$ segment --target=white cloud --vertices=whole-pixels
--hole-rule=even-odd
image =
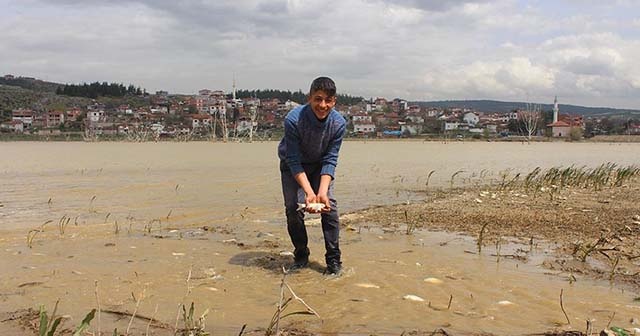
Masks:
[[[487,98],[522,101],[527,95],[548,99],[556,94],[572,98],[566,103],[603,105],[603,99],[619,106],[640,108],[640,71],[635,59],[640,53],[640,33],[628,27],[639,27],[640,21],[625,14],[640,11],[640,4],[630,1],[608,4],[543,0],[525,5],[515,0],[478,1],[456,0],[440,1],[396,0],[184,0],[101,1],[97,0],[33,0],[11,1],[6,5],[0,0],[5,10],[0,21],[0,72],[26,75],[64,82],[103,80],[138,84],[152,90],[163,89],[173,92],[189,93],[205,87],[229,90],[234,74],[241,88],[305,89],[313,76],[324,74],[335,77],[341,91],[367,97],[378,96],[420,99]]]
[[[426,84],[438,92],[458,96],[462,91],[474,98],[482,97],[493,98],[509,96],[524,98],[530,91],[551,89],[555,79],[553,71],[543,66],[532,64],[530,59],[523,57],[516,57],[504,62],[475,62],[450,73],[448,77],[440,73],[435,77],[431,75],[426,75]]]

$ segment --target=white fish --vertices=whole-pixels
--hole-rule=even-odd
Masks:
[[[362,288],[373,288],[378,289],[381,288],[377,285],[368,283],[359,283],[355,285]]]
[[[172,252],[172,255],[175,256],[184,256],[185,254],[186,253],[176,252]]]
[[[434,284],[442,284],[443,282],[442,280],[435,278],[432,277],[424,279],[424,282]]]
[[[505,306],[514,305],[514,303],[507,300],[502,300],[504,301],[499,301],[498,304],[499,305]]]
[[[302,203],[298,203],[298,206],[297,211],[302,211],[308,209],[310,209],[314,211],[319,212],[325,209],[326,207],[327,206],[323,203],[309,203],[308,206],[306,204]]]
[[[405,300],[418,302],[422,302],[426,301],[422,298],[418,296],[409,294],[410,295],[407,295],[403,296],[404,301]]]

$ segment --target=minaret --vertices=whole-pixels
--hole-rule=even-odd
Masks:
[[[554,100],[553,115],[553,123],[557,122],[558,120],[559,109],[558,104],[557,97],[556,95]]]
[[[233,100],[235,103],[236,99],[236,86],[235,75],[234,73],[233,80]]]

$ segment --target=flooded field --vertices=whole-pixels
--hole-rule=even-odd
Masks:
[[[218,335],[237,334],[245,323],[249,331],[267,327],[280,298],[281,267],[291,262],[290,245],[284,224],[275,142],[247,144],[197,143],[0,143],[0,267],[0,314],[45,304],[50,311],[60,298],[59,313],[71,315],[70,326],[75,325],[100,301],[101,309],[150,316],[168,325],[152,327],[149,334],[171,335],[180,303],[195,303],[197,315],[208,309],[206,330]],[[410,235],[382,230],[374,225],[342,231],[341,241],[346,269],[345,276],[332,280],[321,275],[324,265],[321,231],[310,218],[312,268],[288,277],[286,282],[321,316],[290,316],[281,323],[316,333],[343,334],[394,334],[415,330],[431,331],[443,327],[457,335],[486,333],[509,335],[542,332],[567,323],[582,330],[589,318],[600,330],[608,324],[623,325],[640,318],[639,294],[603,282],[581,279],[577,282],[540,267],[555,242],[542,242],[534,246],[507,244],[501,247],[503,255],[517,249],[529,249],[531,258],[527,262],[495,257],[489,247],[483,255],[468,253],[475,250],[475,238],[454,234],[419,230]],[[499,179],[502,172],[528,172],[537,167],[598,165],[609,161],[628,166],[640,162],[640,144],[504,143],[344,142],[337,174],[336,192],[343,214],[378,205],[420,202],[426,188],[467,186]],[[92,321],[93,331],[126,330],[129,319],[117,321],[115,313],[102,313],[101,327]],[[146,322],[136,319],[131,328],[138,334],[145,334]],[[2,322],[0,333],[9,335],[10,325]],[[402,299],[409,294],[422,298],[422,302]],[[32,241],[27,242],[28,231],[36,229]],[[560,307],[560,291],[567,317]],[[304,307],[293,302],[293,310]]]

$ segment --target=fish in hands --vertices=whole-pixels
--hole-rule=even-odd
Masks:
[[[307,212],[318,213],[322,212],[326,212],[331,209],[328,207],[323,203],[309,203],[308,205],[304,203],[298,203],[298,206],[297,211],[302,211],[306,210]]]

